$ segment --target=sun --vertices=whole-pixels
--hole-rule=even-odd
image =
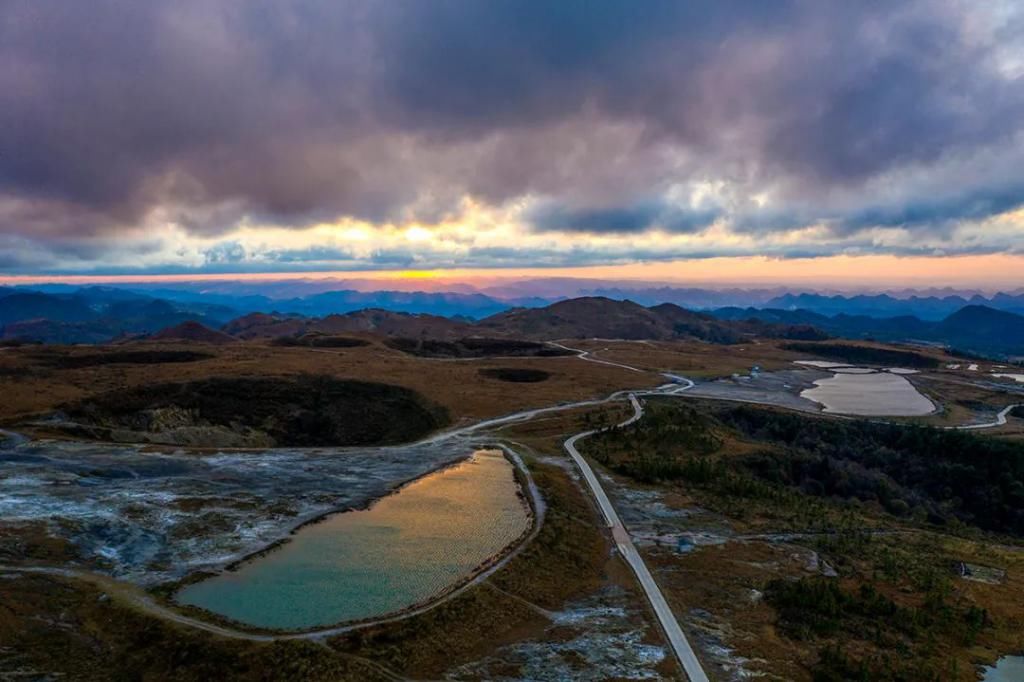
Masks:
[[[435,278],[439,275],[436,271],[416,270],[408,270],[404,271],[400,271],[397,275],[399,278],[406,279],[430,279]]]

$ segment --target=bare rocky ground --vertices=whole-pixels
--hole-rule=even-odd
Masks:
[[[683,570],[681,561],[689,555],[701,552],[718,552],[723,560],[721,571],[726,574],[736,559],[738,547],[764,547],[771,559],[765,562],[746,561],[747,568],[757,574],[770,577],[780,571],[806,575],[836,575],[831,566],[821,560],[817,552],[801,544],[802,535],[790,533],[747,534],[739,533],[725,517],[680,499],[668,491],[639,486],[619,477],[602,474],[602,479],[636,545],[649,560],[653,571],[665,589],[694,580],[695,576]],[[709,674],[716,680],[735,682],[758,678],[779,679],[771,674],[765,660],[743,656],[737,649],[749,638],[756,635],[719,614],[697,606],[688,599],[689,606],[677,606],[681,621],[701,653]],[[751,607],[760,602],[763,597],[756,589],[746,589],[733,606],[742,610],[746,601]]]
[[[800,396],[802,390],[814,387],[814,381],[832,376],[830,372],[813,369],[796,369],[773,372],[762,372],[755,375],[739,375],[714,381],[697,383],[693,388],[687,391],[687,396],[729,400],[771,405],[808,412],[819,412],[821,408],[820,404]]]
[[[285,449],[197,454],[182,451],[150,452],[134,446],[27,440],[9,437],[0,442],[0,523],[7,528],[44,524],[51,535],[69,540],[79,556],[79,567],[93,569],[145,586],[180,579],[195,571],[218,569],[287,536],[294,527],[331,511],[362,507],[411,479],[471,454],[477,444],[465,438],[418,445],[348,449]],[[0,547],[9,560],[12,549]],[[15,557],[31,561],[33,556]]]
[[[562,611],[546,613],[551,622],[542,639],[531,640],[500,648],[490,657],[450,670],[445,678],[455,680],[474,680],[485,679],[506,682],[554,682],[564,680],[596,681],[610,679],[633,680],[654,680],[663,679],[657,668],[669,654],[663,646],[647,643],[646,633],[650,626],[643,618],[634,600],[622,590],[612,586],[584,599],[570,603]]]

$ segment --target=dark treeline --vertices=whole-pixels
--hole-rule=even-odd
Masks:
[[[215,377],[191,382],[155,384],[110,392],[76,404],[65,405],[64,410],[77,424],[97,426],[103,439],[115,440],[111,430],[150,431],[159,429],[162,411],[176,410],[188,415],[188,425],[241,426],[267,433],[278,446],[339,446],[401,443],[417,439],[449,422],[447,411],[412,390],[400,386],[341,379],[323,375],[300,375],[292,377]]]
[[[916,352],[841,343],[822,343],[794,342],[783,345],[783,349],[796,352],[807,353],[832,360],[854,364],[865,364],[899,366],[915,368],[933,368],[938,367],[939,363],[936,359]]]
[[[385,341],[388,346],[406,353],[422,357],[455,358],[500,357],[552,357],[574,355],[574,352],[539,342],[499,338],[469,337],[452,341],[445,341],[433,339],[396,337]]]
[[[835,580],[817,577],[795,580],[775,580],[767,585],[765,596],[779,613],[781,622],[788,635],[797,639],[836,635],[842,632],[864,640],[877,640],[891,647],[899,637],[915,638],[923,632],[944,629],[957,634],[965,644],[971,644],[991,619],[985,610],[972,605],[955,605],[940,588],[928,592],[920,606],[901,606],[869,584],[864,584],[854,591],[845,589]]]
[[[123,350],[96,353],[76,354],[64,354],[41,352],[33,356],[33,360],[47,366],[62,369],[77,369],[114,364],[163,364],[196,362],[215,358],[212,354],[203,352],[179,350]]]
[[[614,428],[597,435],[586,446],[588,452],[604,465],[618,472],[645,483],[650,483],[661,480],[685,480],[701,484],[719,478],[725,473],[720,462],[714,461],[708,456],[720,447],[721,441],[709,426],[707,417],[688,405],[673,405],[664,409],[649,410],[643,419],[626,428]],[[586,427],[606,426],[587,422]]]
[[[860,421],[845,421],[807,417],[745,406],[732,408],[718,414],[722,422],[751,438],[785,446],[785,453],[769,452],[747,457],[744,464],[763,480],[798,487],[810,494],[879,501],[890,512],[902,514],[923,506],[932,521],[940,522],[952,517],[987,530],[1024,535],[1024,445],[958,431]]]
[[[544,370],[529,368],[505,367],[498,368],[488,368],[480,369],[478,373],[482,376],[507,382],[520,383],[536,383],[544,381],[550,378],[552,374]]]
[[[300,336],[284,336],[273,339],[272,344],[276,346],[289,347],[339,348],[352,348],[368,346],[370,342],[364,339],[349,337],[318,334],[313,333]]]
[[[819,650],[819,658],[813,668],[814,682],[878,681],[907,682],[938,682],[950,678],[945,669],[936,669],[935,662],[923,660],[917,654],[940,639],[971,647],[985,628],[991,626],[991,617],[985,609],[953,599],[943,590],[938,588],[928,591],[919,605],[901,606],[870,584],[863,584],[857,589],[846,589],[835,580],[823,578],[802,578],[794,581],[774,580],[766,586],[765,597],[778,613],[780,626],[789,637],[800,640],[824,639],[833,642]],[[881,656],[854,658],[846,653],[841,643],[853,641],[871,642],[883,652]]]
[[[699,406],[653,401],[645,417],[633,425],[596,435],[586,446],[589,454],[607,467],[645,483],[676,480],[708,486],[723,494],[767,498],[793,491],[816,497],[852,500],[878,504],[889,513],[943,524],[954,520],[986,530],[1024,536],[1024,444],[962,432],[904,425],[830,419],[781,412],[752,406]],[[719,453],[723,439],[729,437],[764,446],[748,454],[726,457]]]

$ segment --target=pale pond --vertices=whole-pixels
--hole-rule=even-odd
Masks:
[[[984,675],[983,682],[1019,682],[1024,679],[1024,657],[1020,656],[1006,656],[997,661],[996,666],[986,667],[983,671]]]
[[[935,405],[917,390],[913,384],[901,375],[888,372],[876,372],[867,374],[838,373],[831,377],[815,381],[815,387],[801,392],[801,397],[820,403],[826,413],[866,416],[921,416],[931,414],[935,409]]]

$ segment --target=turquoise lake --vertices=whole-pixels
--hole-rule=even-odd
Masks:
[[[426,476],[381,499],[366,510],[339,513],[299,529],[286,544],[233,570],[183,588],[176,597],[179,603],[196,606],[247,625],[279,630],[304,630],[390,615],[429,601],[471,577],[482,564],[503,551],[530,529],[531,511],[520,493],[512,465],[499,451],[479,451],[464,462]]]

